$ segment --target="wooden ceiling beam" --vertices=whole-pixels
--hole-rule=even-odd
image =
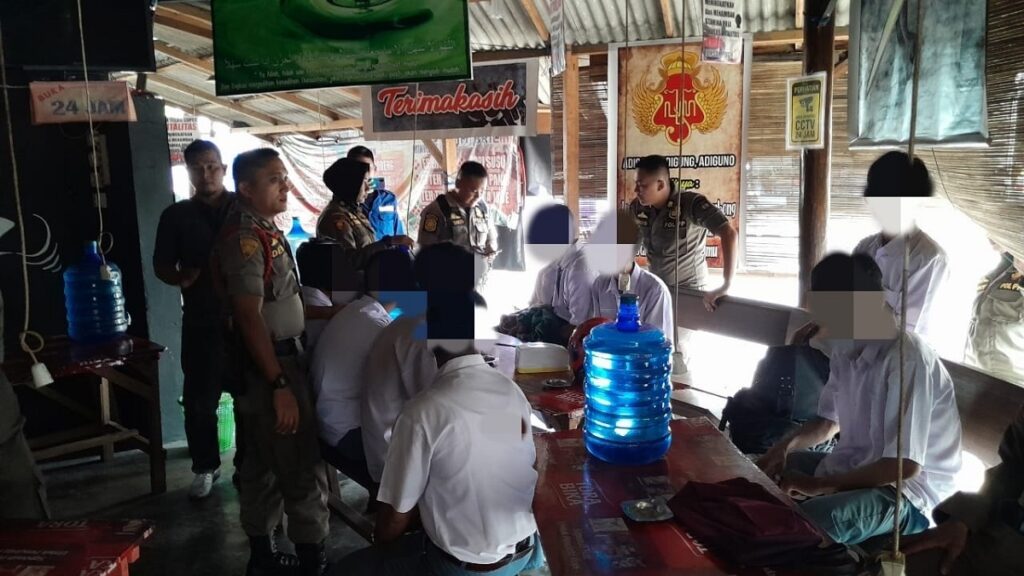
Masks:
[[[534,0],[520,0],[521,5],[528,16],[541,39],[546,43],[550,40],[550,33],[540,13]]]
[[[212,25],[209,19],[205,19],[180,12],[182,5],[175,8],[171,8],[161,3],[157,8],[154,18],[154,23],[179,31],[191,34],[205,39],[212,40]]]
[[[214,74],[214,65],[212,61],[191,54],[157,39],[153,44],[156,50],[195,70],[208,74]],[[315,114],[321,115],[332,120],[340,120],[340,115],[327,107],[321,106],[296,94],[290,93],[276,93],[263,95],[268,98],[293,105]]]
[[[260,126],[233,128],[231,132],[245,133],[256,135],[263,135],[289,133],[312,133],[325,132],[350,129],[360,129],[362,126],[362,119],[358,118],[347,118],[329,122],[319,123],[287,124],[280,124],[272,126]]]
[[[671,0],[660,0],[660,8],[666,37],[671,38],[675,36],[675,25],[672,4]]]
[[[149,75],[149,81],[155,83],[159,84],[190,95],[200,100],[219,106],[226,108],[273,126],[284,124],[282,120],[268,114],[250,109],[231,101],[197,90],[183,82],[157,74]]]

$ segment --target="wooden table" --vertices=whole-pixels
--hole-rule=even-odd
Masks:
[[[493,348],[497,361],[496,368],[519,385],[533,407],[544,416],[545,424],[556,430],[574,430],[578,428],[583,416],[585,399],[581,382],[573,382],[574,378],[571,371],[564,371],[548,373],[522,374],[515,371],[516,345],[509,336]],[[545,389],[544,382],[550,378],[564,379],[574,383],[571,387],[562,389]]]
[[[80,402],[51,386],[35,389],[32,384],[30,359],[21,351],[10,354],[1,368],[13,384],[32,388],[39,394],[87,419],[90,424],[28,440],[37,462],[102,447],[102,460],[111,460],[115,443],[124,443],[147,453],[150,460],[151,493],[158,494],[166,491],[166,452],[163,447],[162,437],[158,368],[158,361],[165,347],[141,338],[126,336],[111,342],[95,345],[77,344],[65,336],[46,339],[44,350],[36,357],[47,366],[55,381],[79,375],[95,375],[99,390],[99,411]],[[143,399],[147,406],[147,431],[143,432],[120,425],[111,400],[111,384]]]
[[[587,455],[580,431],[568,431],[536,436],[539,478],[534,504],[534,513],[552,576],[615,574],[629,574],[637,576],[671,575],[760,575],[774,573],[766,570],[734,570],[714,558],[676,522],[635,523],[625,518],[620,505],[625,500],[674,495],[687,481],[713,482],[742,477],[762,485],[784,502],[792,502],[708,420],[700,418],[672,421],[673,443],[665,459],[650,465],[635,467],[612,466]]]
[[[0,574],[35,576],[128,576],[130,567],[140,556],[140,544],[149,538],[153,531],[153,523],[145,520],[97,521],[0,521]]]

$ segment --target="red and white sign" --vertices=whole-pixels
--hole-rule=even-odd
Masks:
[[[198,122],[196,117],[192,116],[188,116],[178,119],[167,118],[167,130],[171,164],[172,166],[181,165],[185,163],[183,152],[185,148],[199,136]]]
[[[88,82],[88,98],[85,82],[31,82],[29,86],[31,99],[32,121],[35,125],[88,122],[90,110],[93,122],[135,122],[137,118],[129,87],[126,82]]]

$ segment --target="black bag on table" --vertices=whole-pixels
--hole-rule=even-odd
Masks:
[[[758,366],[751,387],[740,391],[728,400],[721,419],[720,429],[725,430],[728,424],[731,440],[744,454],[761,454],[765,452],[786,435],[817,415],[818,400],[829,376],[829,360],[822,352],[807,345],[771,346]]]

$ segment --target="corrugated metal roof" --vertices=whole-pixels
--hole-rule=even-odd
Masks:
[[[669,0],[671,15],[662,14],[662,0],[563,0],[566,43],[577,46],[652,40],[666,38],[666,16],[672,20],[673,36],[678,37],[684,0]],[[547,43],[530,16],[527,6],[534,6],[546,32],[550,30],[551,17],[547,0],[471,0],[469,11],[472,49],[477,52],[526,49],[542,49]],[[746,31],[754,33],[793,29],[796,0],[738,0]],[[157,24],[153,30],[156,38],[199,58],[212,58],[213,41]],[[319,97],[321,105],[344,117],[359,117],[360,99],[336,89],[304,91],[304,98],[314,101]],[[244,103],[260,111],[296,122],[313,123],[320,121],[315,112],[277,100],[261,98]],[[161,74],[188,83],[191,88],[213,96],[213,83],[207,81],[207,76],[183,66],[161,69]],[[700,36],[702,15],[702,0],[686,0],[686,34],[692,37]],[[539,99],[544,105],[552,102],[548,59],[542,59],[540,68]],[[838,0],[836,8],[836,23],[840,26],[848,26],[850,0]],[[234,111],[202,104],[196,108],[208,108],[222,119],[251,121]],[[170,9],[182,5],[209,12],[209,0],[189,0],[163,4]],[[182,99],[182,93],[153,83],[153,91]],[[165,66],[174,61],[158,54],[158,66]]]

